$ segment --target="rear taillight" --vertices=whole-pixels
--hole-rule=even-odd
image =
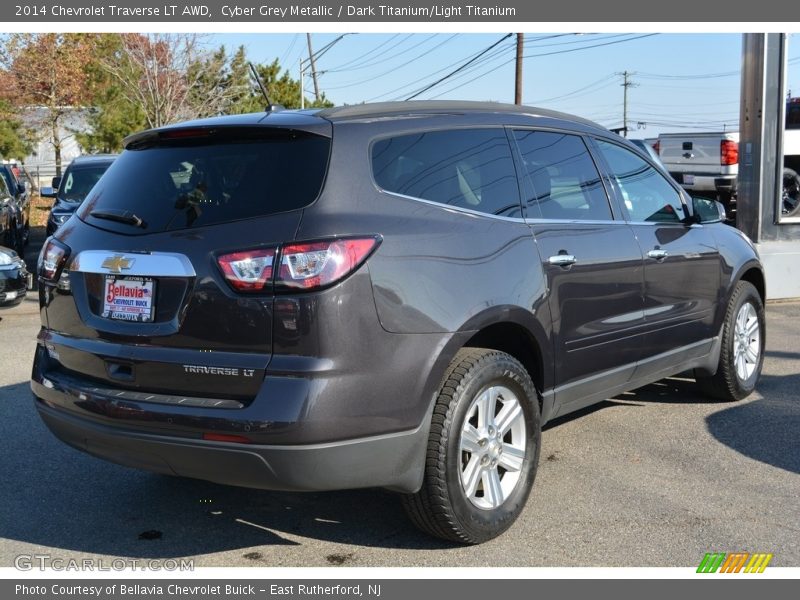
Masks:
[[[656,143],[651,144],[656,154],[660,155],[660,141],[658,140],[654,142]]]
[[[37,266],[39,276],[48,281],[57,281],[60,276],[70,252],[70,248],[64,244],[55,240],[51,236],[45,243],[39,255]]]
[[[288,244],[281,248],[280,266],[275,281],[275,288],[311,290],[326,287],[339,281],[357,269],[368,257],[379,243],[379,238],[375,237],[340,239],[309,243]]]
[[[275,249],[259,249],[248,251],[236,252],[222,255],[217,258],[218,263],[226,279],[233,288],[238,291],[261,291],[272,281],[273,265],[276,253]]]
[[[725,139],[720,142],[720,153],[721,165],[726,166],[734,165],[738,163],[738,143],[732,140]]]
[[[286,244],[276,249],[262,249],[229,253],[218,256],[217,261],[227,281],[237,292],[262,292],[272,284],[276,291],[297,290],[309,291],[325,288],[338,282],[356,270],[369,256],[379,244],[380,237],[347,238],[310,242]],[[279,255],[279,265],[275,267]]]
[[[208,441],[212,441],[234,443],[239,443],[248,444],[253,441],[245,436],[233,434],[225,434],[210,432],[204,432],[202,435],[202,439]]]

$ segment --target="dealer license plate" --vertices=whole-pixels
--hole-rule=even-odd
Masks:
[[[690,174],[684,174],[683,177],[683,183],[687,185],[693,185],[695,180],[695,179],[694,175]]]
[[[105,280],[105,288],[103,300],[103,309],[102,316],[111,319],[138,322],[152,322],[154,314],[155,283],[153,279],[140,277],[123,277],[107,276]]]

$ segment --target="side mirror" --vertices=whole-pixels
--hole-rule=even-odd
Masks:
[[[16,193],[23,195],[27,193],[27,188],[24,183],[19,183],[18,186],[18,192]]]
[[[60,185],[61,180],[61,176],[56,176],[52,178],[51,184],[53,188],[58,189]]]
[[[692,205],[695,218],[695,222],[702,223],[710,223],[725,222],[727,218],[726,212],[724,207],[720,202],[706,198],[692,197]]]
[[[40,190],[40,196],[47,198],[55,198],[57,193],[57,188],[51,187],[42,187]]]

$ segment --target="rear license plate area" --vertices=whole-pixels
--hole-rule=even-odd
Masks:
[[[142,322],[146,323],[153,322],[155,311],[155,279],[144,277],[131,277],[105,276],[103,302],[101,316],[108,319],[133,322]]]

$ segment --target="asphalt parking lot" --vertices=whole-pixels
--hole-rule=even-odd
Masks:
[[[241,489],[135,471],[90,457],[57,441],[39,420],[32,405],[28,381],[39,321],[35,294],[16,308],[0,311],[0,507],[0,567],[12,566],[18,554],[47,553],[55,557],[194,558],[195,566],[696,566],[706,552],[772,552],[772,566],[800,566],[800,402],[800,303],[769,304],[767,358],[758,392],[744,402],[728,404],[710,401],[698,394],[689,380],[673,378],[618,397],[546,426],[538,476],[528,505],[517,524],[503,536],[480,547],[463,547],[437,542],[416,531],[406,519],[396,497],[379,489],[319,494],[274,493]]]

